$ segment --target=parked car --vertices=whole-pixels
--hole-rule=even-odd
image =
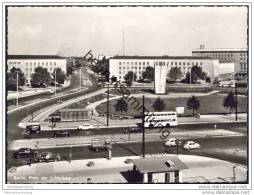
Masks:
[[[60,161],[61,157],[60,158],[60,154],[54,154],[50,152],[44,152],[39,154],[35,157],[34,161],[37,162],[49,162],[56,161]]]
[[[35,157],[38,153],[37,151],[30,148],[20,148],[20,149],[14,152],[14,158],[26,158]]]
[[[194,149],[199,149],[201,147],[200,144],[197,143],[193,141],[189,141],[185,142],[185,144],[183,145],[183,149],[189,150]]]
[[[132,127],[130,128],[126,129],[125,128],[124,133],[141,133],[142,132],[142,128],[140,127]]]
[[[84,123],[83,125],[79,125],[78,128],[78,130],[84,130],[93,129],[94,128],[93,125]]]
[[[56,137],[54,138],[59,137],[70,137],[70,133],[66,131],[58,131],[56,132],[55,132],[53,137]]]
[[[176,146],[177,146],[177,141],[179,146],[180,144],[181,146],[181,141],[175,138],[169,138],[164,144],[164,145],[169,147]]]

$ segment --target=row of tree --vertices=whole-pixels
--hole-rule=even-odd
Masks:
[[[66,74],[59,68],[54,69],[53,73],[51,75],[48,71],[47,68],[44,68],[39,66],[35,68],[34,72],[31,76],[31,78],[30,82],[32,87],[44,87],[52,84],[56,80],[57,83],[59,84],[63,84],[66,78]],[[18,76],[18,86],[23,86],[25,83],[26,79],[24,74],[20,68],[17,68],[13,67],[7,74],[7,90],[16,90],[17,84],[17,74]],[[72,71],[68,73],[68,74],[72,74]]]
[[[184,79],[182,79],[182,82],[187,83],[197,83],[198,80],[205,80],[206,82],[210,82],[210,79],[202,69],[200,66],[195,65],[194,67],[193,65],[190,71],[191,72],[187,72]],[[180,67],[172,67],[168,73],[167,76],[167,80],[175,82],[176,80],[181,79],[183,75]],[[142,78],[143,80],[147,79],[146,80],[154,81],[154,68],[149,66],[142,73]],[[130,86],[131,86],[133,82],[137,80],[137,76],[134,72],[130,71],[124,76],[124,79],[127,85]]]
[[[223,105],[227,110],[228,108],[231,112],[235,109],[236,109],[237,104],[236,100],[232,91],[224,98]],[[197,111],[200,107],[200,102],[193,94],[187,101],[187,108],[193,112],[193,116],[195,116],[195,111]],[[128,110],[128,105],[127,101],[123,98],[122,98],[118,100],[114,106],[116,112],[120,112],[121,115],[121,117],[123,112],[127,112]],[[163,100],[159,97],[154,101],[152,108],[153,106],[154,111],[162,111],[165,109],[166,105]]]

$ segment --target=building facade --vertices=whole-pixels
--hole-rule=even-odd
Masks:
[[[59,56],[53,55],[8,55],[7,63],[8,69],[9,72],[13,67],[20,68],[25,75],[26,79],[26,82],[30,82],[31,76],[34,72],[35,68],[40,66],[44,68],[47,68],[48,71],[51,75],[53,73],[55,68],[60,68],[65,74],[66,72],[67,66],[67,62],[65,58]]]
[[[238,76],[242,77],[246,77],[248,68],[248,52],[246,48],[236,49],[205,49],[205,45],[201,45],[199,49],[195,49],[192,51],[192,55],[198,57],[207,57],[213,59],[218,59],[219,61],[219,63],[234,63],[234,71]]]
[[[109,59],[109,65],[110,77],[115,76],[120,81],[124,81],[124,76],[130,71],[134,72],[137,76],[137,79],[142,79],[142,72],[149,66],[153,67],[160,66],[166,66],[163,69],[163,74],[166,75],[172,67],[180,67],[183,77],[185,77],[186,73],[190,71],[192,66],[201,66],[203,71],[210,77],[213,82],[215,77],[218,77],[219,73],[219,60],[211,59],[206,57],[186,56],[116,56]],[[233,73],[232,67],[229,72]]]

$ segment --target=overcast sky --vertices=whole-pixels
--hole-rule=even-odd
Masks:
[[[199,47],[200,44],[205,44],[206,48],[247,48],[247,7],[89,7],[20,7],[12,7],[8,9],[8,54],[39,54],[44,55],[49,54],[53,55],[55,54],[69,56],[83,56],[90,48],[96,56],[98,54],[109,55],[123,54],[123,30],[125,33],[125,55],[191,55],[191,50]]]

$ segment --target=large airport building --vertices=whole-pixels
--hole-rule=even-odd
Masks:
[[[164,93],[165,89],[167,74],[172,67],[180,67],[182,72],[183,77],[185,77],[186,73],[191,71],[191,67],[196,65],[202,67],[202,69],[207,75],[211,80],[212,83],[216,78],[219,79],[221,75],[229,77],[228,79],[232,78],[234,74],[234,63],[219,63],[219,59],[212,59],[208,57],[188,56],[117,56],[110,58],[109,63],[110,77],[116,77],[120,81],[124,81],[124,76],[130,71],[134,72],[137,76],[137,79],[142,79],[142,72],[149,66],[154,67],[155,71],[155,87],[156,93]]]
[[[64,72],[66,73],[67,65],[66,59],[62,57],[54,55],[8,55],[7,63],[8,67],[8,71],[10,71],[13,67],[20,68],[25,75],[26,79],[26,82],[30,82],[31,76],[31,74],[33,74],[36,67],[40,66],[44,68],[47,68],[48,72],[52,74],[55,68],[59,68]]]
[[[204,45],[200,45],[200,48],[196,49],[195,48],[192,52],[192,55],[198,57],[207,57],[213,59],[218,59],[219,61],[219,63],[234,63],[234,71],[238,76],[243,78],[247,76],[248,64],[248,51],[246,48],[242,48],[236,49],[238,48],[228,49],[230,48],[224,49],[214,49],[216,48],[208,49],[209,48],[206,49]]]

